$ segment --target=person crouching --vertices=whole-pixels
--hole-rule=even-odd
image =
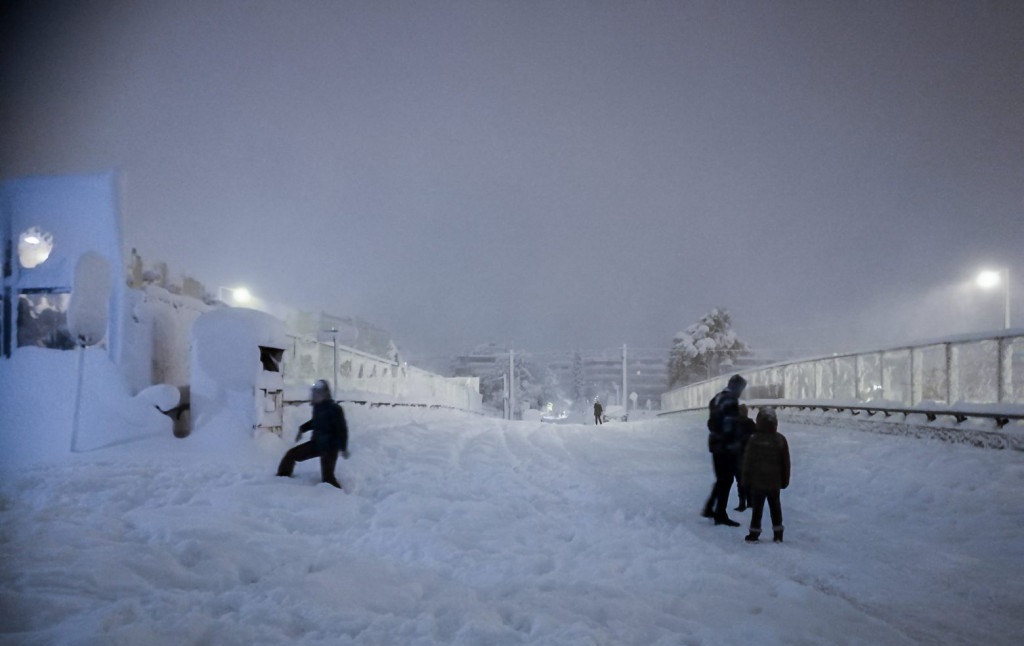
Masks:
[[[748,441],[744,453],[741,480],[748,488],[751,499],[752,513],[748,536],[744,539],[749,542],[758,542],[765,501],[768,502],[773,529],[773,541],[783,542],[783,520],[780,495],[780,491],[789,486],[791,465],[788,443],[785,437],[777,431],[778,422],[775,410],[771,408],[762,408],[756,416],[755,431]]]
[[[329,384],[323,380],[318,380],[311,389],[311,398],[313,409],[312,418],[300,426],[296,438],[297,442],[305,431],[313,430],[311,440],[295,446],[286,452],[278,466],[277,476],[291,477],[295,464],[319,456],[322,481],[340,489],[342,488],[334,473],[339,451],[344,459],[348,459],[349,455],[347,450],[348,430],[342,407],[332,400]]]

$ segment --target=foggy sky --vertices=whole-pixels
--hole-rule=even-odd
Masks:
[[[1009,266],[1016,286],[1024,285],[1024,3],[1016,2],[318,2],[31,2],[4,9],[0,69],[0,173],[3,177],[119,170],[126,245],[212,287],[244,285],[261,297],[307,309],[362,316],[390,330],[409,356],[440,354],[494,341],[532,350],[615,347],[669,348],[672,336],[715,306],[731,309],[739,335],[761,348],[831,351],[1002,326],[1000,297],[966,286],[979,268]],[[1024,289],[1014,289],[1014,319],[1024,325]]]

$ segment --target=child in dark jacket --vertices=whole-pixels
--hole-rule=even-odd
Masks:
[[[790,457],[787,439],[777,431],[777,416],[773,408],[761,408],[758,413],[755,421],[756,431],[749,440],[743,455],[742,482],[748,487],[751,499],[752,513],[748,536],[744,539],[749,542],[758,542],[765,501],[768,502],[773,528],[773,537],[775,542],[783,542],[783,521],[780,496],[780,491],[788,487],[790,479]]]

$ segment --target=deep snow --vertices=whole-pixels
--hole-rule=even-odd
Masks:
[[[1024,628],[1024,454],[781,422],[793,455],[793,485],[783,493],[787,543],[746,545],[744,528],[714,527],[698,513],[713,480],[700,415],[591,426],[512,422],[442,411],[347,407],[353,457],[337,466],[346,494],[319,483],[315,463],[302,463],[291,480],[272,476],[283,444],[219,438],[156,436],[66,457],[55,463],[3,464],[0,502],[0,644],[909,644],[913,643],[1016,644]],[[746,524],[751,512],[731,513]]]

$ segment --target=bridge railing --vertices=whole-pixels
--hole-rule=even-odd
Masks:
[[[378,404],[410,404],[441,407],[476,412],[483,411],[478,378],[448,378],[418,368],[379,357],[339,344],[335,347],[332,343],[289,334],[290,347],[285,350],[285,383],[290,386],[299,386],[301,392],[317,379],[337,380],[335,396]]]
[[[739,371],[749,382],[743,398],[759,400],[869,402],[885,402],[905,407],[954,406],[980,404],[1011,406],[1024,404],[1024,329],[1012,329],[988,334],[959,336],[873,351],[832,355],[782,363]],[[726,384],[731,373],[675,389],[662,395],[662,411],[669,412],[702,408]]]

